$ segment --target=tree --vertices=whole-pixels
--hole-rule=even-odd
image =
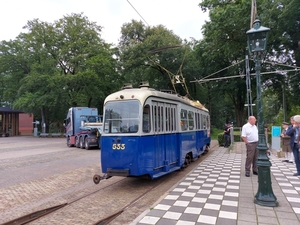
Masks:
[[[223,104],[224,110],[228,113],[235,113],[236,126],[242,126],[245,120],[246,115],[244,105],[246,101],[247,92],[246,87],[245,78],[229,78],[232,76],[245,74],[245,63],[241,63],[244,59],[247,53],[246,48],[246,32],[249,27],[249,19],[243,16],[250,10],[250,2],[248,5],[243,1],[227,1],[205,0],[200,3],[200,8],[204,11],[209,10],[210,14],[210,21],[206,22],[202,29],[203,29],[204,39],[194,48],[197,49],[199,62],[204,67],[197,79],[202,79],[206,77],[210,74],[216,74],[210,78],[225,78],[213,81],[210,81],[214,83],[209,85],[210,90],[217,99],[213,99],[211,100],[220,103],[220,97],[225,104]],[[226,120],[233,118],[233,115],[228,115]]]
[[[116,61],[112,56],[117,52],[110,45],[105,43],[100,37],[101,27],[90,21],[86,17],[81,14],[72,14],[52,23],[42,22],[37,19],[28,22],[25,28],[29,31],[26,33],[21,33],[14,41],[8,42],[2,42],[0,46],[0,60],[4,63],[0,72],[7,77],[8,87],[4,92],[6,99],[14,103],[14,107],[21,108],[26,112],[32,112],[36,115],[41,114],[42,123],[48,124],[62,122],[69,107],[74,106],[81,106],[96,107],[102,110],[102,105],[105,97],[120,86],[119,82],[120,78],[119,74],[116,70]]]
[[[184,57],[186,49],[182,44],[182,40],[176,35],[161,25],[154,27],[146,27],[143,23],[132,20],[132,22],[123,25],[121,31],[122,35],[119,43],[120,55],[120,60],[122,64],[122,73],[124,76],[126,81],[131,83],[136,86],[141,80],[150,82],[150,86],[156,89],[173,89],[173,86],[171,82],[172,75],[177,73]]]
[[[262,75],[263,99],[265,104],[277,104],[265,116],[267,122],[276,117],[276,111],[282,107],[282,102],[283,96],[298,96],[300,92],[298,85],[299,79],[294,72],[288,72],[285,66],[294,66],[298,64],[300,25],[300,4],[298,0],[270,1],[265,0],[258,2],[257,9],[259,18],[264,26],[271,28],[270,37],[268,43],[266,59],[262,66]],[[211,74],[222,70],[215,78],[226,77],[233,75],[245,74],[245,69],[243,65],[230,67],[235,63],[242,61],[244,57],[248,53],[245,48],[246,40],[246,32],[249,28],[249,24],[251,8],[251,1],[238,0],[232,1],[204,0],[199,4],[203,11],[210,10],[210,21],[205,24],[203,28],[205,36],[200,45],[195,48],[201,48],[202,54],[199,54],[199,61],[208,68],[203,74]],[[235,113],[238,125],[242,125],[245,120],[244,105],[246,98],[245,79],[234,78],[215,81],[212,86],[213,92],[220,96],[224,96],[225,100],[229,98],[235,109]],[[292,109],[292,105],[290,101],[296,101],[292,98],[287,98],[285,109],[288,111]],[[254,62],[250,62],[250,73],[255,73]],[[252,96],[254,101],[256,97],[255,85],[252,85]],[[251,76],[252,84],[256,84],[254,76]],[[231,67],[227,71],[221,69]],[[267,71],[269,75],[263,73]]]
[[[293,105],[300,106],[298,102],[298,97],[300,93],[299,85],[300,79],[296,70],[293,69],[296,67],[300,68],[300,47],[299,43],[300,37],[300,2],[296,0],[285,0],[281,1],[277,0],[269,4],[269,1],[263,1],[261,5],[261,12],[263,12],[262,17],[265,24],[271,28],[269,41],[268,42],[268,51],[267,60],[270,62],[267,67],[268,71],[277,71],[270,75],[269,81],[266,85],[266,88],[270,89],[277,95],[280,100],[277,104],[283,109],[284,119],[287,120],[292,113]]]

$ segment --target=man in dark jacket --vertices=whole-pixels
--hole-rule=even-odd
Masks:
[[[231,142],[230,137],[230,131],[231,127],[230,124],[225,124],[224,131],[224,138],[225,142],[224,146],[225,148],[229,147]]]
[[[289,126],[286,132],[286,135],[290,136],[290,145],[292,149],[296,166],[297,172],[292,175],[296,176],[300,176],[300,168],[299,149],[299,133],[300,119],[300,115],[296,115],[296,116],[290,118],[291,122],[292,125]]]

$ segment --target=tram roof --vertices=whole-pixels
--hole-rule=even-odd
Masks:
[[[208,111],[199,101],[191,100],[189,98],[176,94],[172,94],[156,90],[151,88],[146,87],[143,87],[139,88],[134,88],[124,89],[117,92],[111,94],[107,96],[104,102],[104,104],[109,101],[124,100],[134,99],[138,100],[142,103],[146,101],[147,99],[148,98],[152,96],[163,99],[167,99],[175,101],[179,101],[183,103],[188,104],[195,107],[205,111]]]

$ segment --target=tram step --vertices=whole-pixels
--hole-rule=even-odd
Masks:
[[[153,175],[153,178],[157,178],[166,174],[173,172],[177,170],[180,170],[182,168],[180,167],[171,167],[169,171],[165,172],[160,172],[158,173]]]

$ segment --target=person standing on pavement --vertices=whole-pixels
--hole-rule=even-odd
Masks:
[[[296,176],[300,176],[300,168],[299,149],[299,133],[300,119],[300,115],[295,115],[297,116],[291,117],[291,121],[292,125],[289,126],[286,132],[286,134],[290,136],[290,145],[294,156],[294,160],[296,165],[296,168],[297,172],[292,175]]]
[[[284,151],[285,156],[285,160],[282,160],[282,162],[284,162],[293,163],[292,158],[292,149],[290,145],[290,136],[286,135],[286,130],[287,132],[288,126],[289,124],[287,122],[283,122],[282,125],[283,129],[280,136],[281,137],[282,149],[283,153]]]
[[[245,171],[245,175],[246,177],[250,177],[250,173],[251,167],[252,165],[252,170],[254,175],[258,175],[258,171],[256,162],[258,154],[257,148],[258,144],[258,130],[256,124],[255,126],[256,120],[257,119],[253,116],[249,116],[248,121],[249,122],[242,126],[242,132],[241,137],[246,145],[246,156]]]
[[[230,136],[230,132],[231,128],[230,124],[226,124],[224,128],[224,138],[225,142],[224,147],[227,148],[230,146],[230,141],[231,143]]]

